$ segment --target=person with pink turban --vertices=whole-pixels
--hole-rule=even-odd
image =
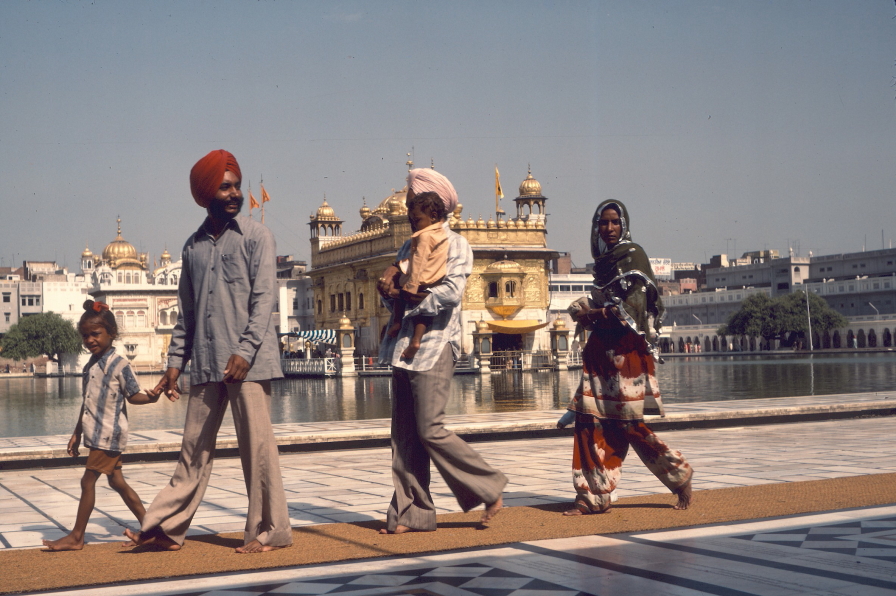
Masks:
[[[171,401],[179,399],[178,379],[189,362],[190,366],[190,390],[179,462],[169,484],[158,493],[145,515],[139,534],[126,529],[125,534],[137,545],[166,550],[180,550],[192,520],[202,500],[211,475],[217,433],[229,403],[237,436],[249,503],[243,545],[235,550],[240,553],[264,552],[292,544],[292,533],[279,463],[279,455],[270,419],[271,379],[283,377],[273,314],[276,291],[276,246],[272,233],[262,224],[240,214],[243,202],[240,167],[232,154],[224,150],[214,150],[198,161],[190,171],[190,186],[194,201],[208,212],[204,222],[184,245],[178,292],[178,318],[169,343],[167,370],[155,389],[165,392]]]
[[[410,531],[433,531],[437,529],[435,508],[430,491],[430,462],[435,465],[465,512],[485,503],[481,524],[487,524],[502,508],[502,493],[507,481],[505,475],[488,465],[480,455],[443,424],[445,407],[451,392],[451,384],[455,363],[461,352],[462,331],[460,313],[466,283],[473,267],[473,253],[467,240],[450,229],[447,218],[457,206],[457,193],[448,178],[431,169],[414,169],[409,172],[406,203],[413,228],[418,228],[425,219],[440,228],[446,250],[444,275],[439,283],[413,293],[399,286],[401,262],[411,258],[415,242],[411,238],[399,249],[396,262],[384,272],[377,284],[378,291],[392,312],[400,301],[409,305],[396,334],[384,333],[380,349],[380,362],[392,365],[392,417],[391,434],[394,493],[388,509],[386,526],[380,533],[399,534]],[[418,349],[408,357],[408,349],[414,337],[415,323],[422,318],[428,321]],[[418,218],[421,212],[429,216],[423,219]]]

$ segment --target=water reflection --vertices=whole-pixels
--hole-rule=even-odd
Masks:
[[[892,353],[858,354],[758,357],[711,357],[670,359],[656,371],[665,403],[878,391],[891,391],[896,373],[896,356]],[[272,419],[275,423],[294,422],[322,422],[386,418],[390,416],[390,379],[386,377],[360,377],[341,379],[284,379],[274,383]],[[579,381],[580,371],[562,373],[505,371],[484,376],[462,375],[454,378],[452,396],[445,412],[450,415],[564,408]],[[3,379],[0,374],[0,436],[8,437],[68,434],[73,430],[80,407],[80,378]],[[128,406],[132,432],[149,429],[182,428],[187,399],[172,403],[164,398],[158,404],[147,406]],[[159,376],[140,375],[139,380],[144,387],[155,386]]]

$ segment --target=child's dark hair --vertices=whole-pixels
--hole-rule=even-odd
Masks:
[[[406,206],[409,212],[414,205],[419,205],[421,209],[432,214],[434,221],[444,221],[447,215],[447,211],[444,203],[436,192],[429,191],[413,195],[411,200],[407,202]]]
[[[78,327],[80,329],[86,323],[98,324],[104,327],[109,334],[114,338],[118,336],[118,328],[116,319],[107,304],[90,300],[86,300],[82,306],[85,310],[80,319]]]

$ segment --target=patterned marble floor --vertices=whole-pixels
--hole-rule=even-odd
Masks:
[[[696,471],[694,490],[896,472],[896,441],[880,441],[880,437],[896,437],[896,417],[665,432],[659,436],[684,453]],[[357,449],[338,451],[285,454],[280,457],[292,526],[383,519],[393,490],[388,449]],[[66,534],[74,521],[83,471],[81,467],[0,471],[0,548],[39,548],[42,539],[56,539]],[[475,443],[475,448],[493,465],[502,470],[510,480],[503,499],[508,507],[572,501],[570,466],[572,440],[568,437],[555,438]],[[215,464],[210,485],[190,531],[191,535],[243,531],[247,502],[239,458],[220,458]],[[124,527],[134,527],[135,521],[119,497],[102,479],[97,485],[97,505],[88,526],[87,542],[120,540]],[[175,462],[127,464],[123,474],[147,505],[171,476]],[[666,492],[665,488],[632,454],[623,469],[619,498]],[[434,472],[432,488],[438,513],[460,511],[456,501],[439,475]],[[834,436],[849,437],[848,441],[830,441]]]
[[[441,596],[595,596],[624,595],[689,596],[703,594],[723,596],[879,596],[896,594],[896,505],[656,532],[550,540],[400,559],[375,560],[251,573],[230,574],[43,594],[50,596],[238,596],[333,594],[344,596],[436,595]]]

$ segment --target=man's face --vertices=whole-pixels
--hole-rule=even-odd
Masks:
[[[243,196],[241,192],[241,181],[232,171],[226,171],[213,200],[210,204],[208,208],[210,214],[214,219],[229,220],[234,218],[240,213],[243,203]]]

